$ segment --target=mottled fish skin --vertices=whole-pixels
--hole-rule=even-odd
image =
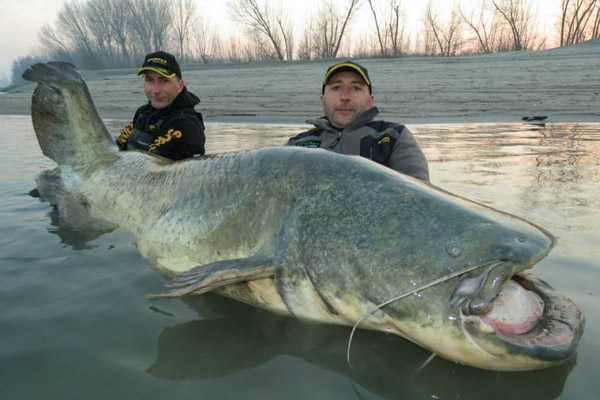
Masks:
[[[39,83],[32,100],[32,120],[42,151],[59,164],[58,173],[52,173],[53,184],[81,205],[94,218],[105,220],[133,233],[140,253],[164,274],[175,278],[165,298],[213,291],[279,313],[323,322],[352,325],[378,304],[449,274],[476,267],[469,278],[481,286],[467,285],[457,292],[462,278],[458,276],[389,305],[366,320],[362,327],[398,334],[450,360],[486,369],[515,370],[543,368],[563,361],[572,355],[581,331],[576,325],[571,346],[550,360],[528,348],[519,350],[496,335],[484,333],[474,341],[461,316],[471,312],[470,321],[490,306],[503,281],[543,259],[555,244],[550,233],[521,219],[459,197],[359,157],[340,155],[332,152],[289,147],[276,147],[173,162],[149,153],[117,150],[97,113],[84,81],[69,63],[34,64],[23,76]],[[63,196],[46,196],[58,202]]]

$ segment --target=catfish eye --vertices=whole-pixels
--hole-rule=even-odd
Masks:
[[[460,256],[462,253],[462,249],[459,244],[453,241],[446,244],[445,248],[447,252],[450,256],[455,258]]]

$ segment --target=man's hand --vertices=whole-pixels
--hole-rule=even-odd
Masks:
[[[133,122],[131,122],[125,126],[120,133],[118,138],[115,141],[120,150],[127,150],[127,142],[134,128],[133,126]]]

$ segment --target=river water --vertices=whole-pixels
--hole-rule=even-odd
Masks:
[[[165,279],[137,254],[133,237],[121,230],[82,231],[62,225],[58,215],[49,205],[29,196],[37,172],[54,165],[39,150],[28,116],[2,116],[1,120],[0,175],[0,399],[497,399],[579,399],[596,397],[599,390],[600,330],[600,124],[509,124],[411,125],[429,160],[432,183],[452,192],[523,217],[550,230],[559,240],[552,253],[535,267],[533,272],[570,297],[586,315],[586,328],[575,357],[563,365],[539,371],[511,373],[483,371],[436,358],[423,366],[430,353],[400,338],[360,330],[353,341],[353,369],[346,364],[345,354],[350,328],[313,324],[282,317],[210,294],[183,301],[149,301],[145,294],[162,292]],[[207,124],[209,154],[278,144],[305,127],[288,125]],[[107,121],[110,131],[115,134],[124,121]]]

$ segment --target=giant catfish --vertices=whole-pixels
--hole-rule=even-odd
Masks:
[[[117,225],[134,234],[140,253],[159,270],[173,279],[163,297],[194,295],[213,291],[258,307],[304,319],[359,327],[397,334],[445,358],[476,367],[498,370],[527,370],[551,366],[572,357],[583,330],[584,318],[571,301],[534,276],[523,272],[545,257],[556,243],[551,234],[527,221],[454,195],[359,157],[336,154],[328,151],[285,147],[274,147],[174,162],[146,152],[119,152],[97,112],[85,82],[72,64],[59,62],[32,65],[24,74],[25,79],[38,82],[32,98],[32,121],[42,152],[58,164],[56,169],[41,173],[36,180],[41,196],[57,206],[60,213],[71,213],[78,208],[91,216]]]

